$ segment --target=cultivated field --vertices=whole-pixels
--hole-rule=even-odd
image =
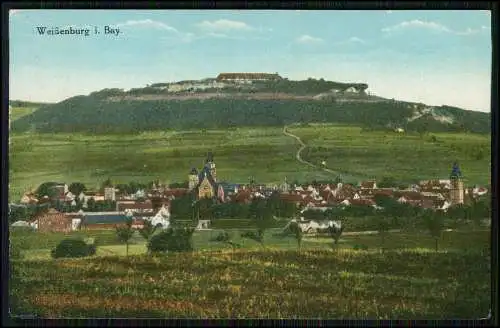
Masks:
[[[344,236],[335,251],[330,248],[330,240],[319,238],[309,238],[304,241],[301,252],[297,252],[294,240],[276,239],[267,235],[265,249],[251,241],[243,241],[244,247],[233,252],[221,244],[208,241],[215,231],[197,232],[194,237],[195,252],[154,256],[141,254],[146,249],[140,237],[136,237],[128,258],[124,257],[125,246],[115,244],[111,232],[92,232],[104,245],[98,247],[98,255],[90,258],[51,260],[38,247],[47,247],[47,242],[37,245],[36,240],[50,240],[51,237],[36,234],[26,246],[26,260],[12,260],[10,288],[12,314],[30,313],[48,317],[142,317],[195,318],[355,318],[392,319],[477,318],[486,316],[490,307],[490,302],[489,231],[443,232],[438,253],[434,249],[434,241],[425,234],[390,234],[384,245],[389,249],[382,253],[379,248],[380,235]],[[366,245],[368,250],[353,250],[354,245]],[[19,235],[10,237],[15,241]]]
[[[285,177],[291,182],[297,180],[301,182],[335,178],[336,174],[313,168],[298,162],[295,157],[300,145],[294,138],[284,135],[282,127],[264,127],[260,128],[237,128],[226,130],[167,131],[151,132],[134,135],[34,134],[12,134],[10,142],[9,173],[10,181],[9,194],[12,200],[18,200],[23,192],[46,181],[83,182],[89,188],[96,187],[109,177],[116,183],[133,181],[148,182],[157,178],[168,183],[186,181],[188,173],[192,167],[202,168],[207,151],[213,151],[217,169],[218,180],[239,183],[248,183],[251,176],[259,183],[282,183]],[[433,143],[428,135],[422,139],[417,135],[400,135],[390,132],[363,131],[359,128],[334,125],[314,125],[309,127],[293,127],[288,130],[299,137],[309,146],[302,151],[302,157],[318,165],[324,158],[332,171],[344,173],[344,177],[356,183],[361,179],[391,177],[405,183],[421,179],[448,178],[453,160],[459,160],[467,184],[488,184],[490,177],[490,136],[471,134],[455,134],[433,133],[437,141]],[[468,153],[470,149],[480,149],[482,146],[486,151],[480,160]]]

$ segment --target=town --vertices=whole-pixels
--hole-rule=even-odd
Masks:
[[[128,218],[133,217],[133,227],[139,229],[143,226],[146,219],[156,227],[165,229],[169,226],[171,217],[176,215],[185,220],[195,216],[199,223],[197,229],[210,227],[212,221],[219,219],[211,208],[217,205],[249,205],[253,200],[273,198],[288,208],[280,213],[286,214],[289,219],[315,217],[314,212],[323,212],[333,209],[347,210],[355,208],[373,210],[382,209],[376,200],[381,197],[392,199],[399,203],[422,209],[445,212],[455,206],[472,203],[488,194],[489,187],[474,186],[466,188],[458,163],[454,164],[448,179],[425,180],[403,189],[383,183],[377,186],[377,181],[363,181],[356,185],[337,181],[329,183],[314,182],[302,185],[285,181],[280,185],[269,185],[253,183],[237,184],[218,181],[213,153],[208,152],[205,166],[199,171],[195,168],[189,171],[187,185],[175,184],[168,186],[155,181],[146,186],[138,184],[132,185],[113,185],[109,179],[99,191],[87,191],[82,184],[51,183],[43,194],[32,191],[25,194],[18,204],[11,204],[10,213],[24,211],[29,208],[34,210],[29,218],[18,217],[12,226],[30,226],[41,232],[68,232],[83,229],[88,230],[111,229],[126,222]],[[204,204],[198,210],[193,212],[194,204]],[[173,206],[175,202],[186,204],[183,209],[179,206]],[[222,212],[220,220],[228,216]],[[183,198],[189,200],[182,203]]]

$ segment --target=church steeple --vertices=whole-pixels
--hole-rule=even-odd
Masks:
[[[216,167],[213,159],[213,155],[212,152],[208,152],[207,155],[206,162],[206,166],[209,170],[212,177],[214,181],[217,181],[216,174]]]
[[[450,175],[450,178],[461,178],[462,176],[461,171],[457,162],[454,162],[452,169],[452,171]]]
[[[453,165],[452,170],[450,176],[451,184],[450,195],[451,205],[464,204],[464,186],[462,178],[462,174],[457,161]]]

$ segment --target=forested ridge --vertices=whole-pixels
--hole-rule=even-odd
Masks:
[[[440,121],[428,113],[414,120],[408,120],[415,115],[414,103],[390,100],[375,102],[352,101],[348,102],[339,101],[339,95],[333,95],[327,99],[301,100],[283,98],[268,99],[220,97],[208,98],[193,98],[193,93],[185,93],[192,98],[180,99],[149,99],[140,97],[147,95],[167,94],[166,91],[153,87],[157,85],[126,91],[119,89],[105,89],[86,96],[76,96],[55,104],[44,105],[35,112],[13,122],[11,131],[114,133],[126,133],[164,129],[228,128],[242,126],[280,126],[293,123],[340,123],[364,126],[369,129],[383,129],[399,127],[411,131],[439,132],[443,131],[489,133],[491,121],[489,113],[469,111],[447,106],[435,107],[434,111],[454,119],[452,123]],[[358,85],[316,80],[256,84],[259,88],[257,92],[283,92],[290,95],[313,95],[336,88]],[[255,92],[246,87],[237,92]],[[224,89],[225,94],[230,94],[231,89]],[[210,91],[204,90],[200,95]]]

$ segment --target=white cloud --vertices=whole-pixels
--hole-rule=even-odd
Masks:
[[[382,29],[383,32],[392,32],[408,28],[424,28],[434,30],[442,31],[446,32],[450,32],[450,30],[445,26],[438,23],[418,20],[414,20],[410,21],[405,21],[396,25],[395,25],[388,27]]]
[[[213,31],[218,31],[241,30],[251,30],[255,29],[244,22],[224,19],[213,21],[203,21],[195,25],[204,30]]]
[[[392,14],[392,10],[386,10],[386,12],[385,10],[386,14]]]
[[[382,32],[388,33],[395,32],[410,28],[418,28],[431,30],[459,35],[470,35],[475,34],[485,29],[485,25],[478,29],[474,29],[468,28],[464,31],[459,31],[453,30],[446,26],[436,22],[428,21],[424,21],[416,19],[417,20],[406,21],[399,23],[399,24],[383,28]]]
[[[123,23],[115,24],[119,27],[132,26],[138,26],[148,28],[155,28],[157,29],[166,30],[178,33],[177,29],[166,24],[158,21],[156,21],[149,19],[145,19],[143,20],[130,20]]]
[[[294,40],[298,43],[305,44],[315,44],[322,43],[323,41],[323,39],[316,37],[315,37],[308,35],[303,35]]]
[[[364,40],[357,37],[352,37],[348,39],[347,42],[352,43],[359,43],[364,44],[367,42],[365,41]]]

